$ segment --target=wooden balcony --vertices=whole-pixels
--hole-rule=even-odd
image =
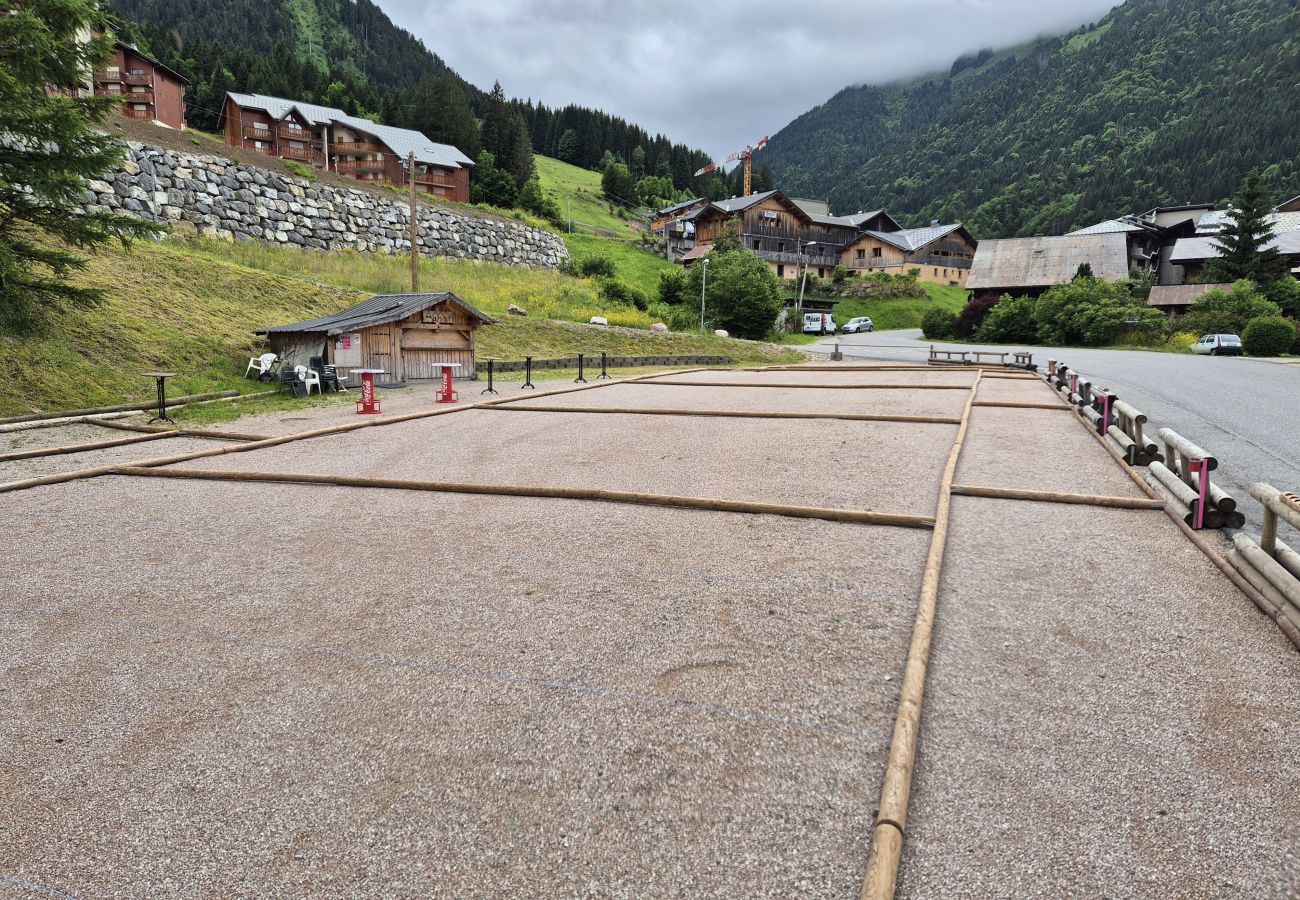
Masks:
[[[421,173],[417,172],[415,176],[415,182],[419,184],[448,187],[450,188],[457,186],[455,180],[449,176],[439,173]]]
[[[152,120],[156,117],[152,110],[137,110],[131,107],[124,107],[121,111],[124,116],[135,119]]]
[[[385,161],[381,159],[342,159],[337,162],[337,172],[345,173],[382,172],[385,168]]]
[[[283,139],[294,140],[319,146],[322,142],[320,137],[315,133],[308,129],[300,129],[296,130],[288,127],[279,127],[276,132],[279,137]]]
[[[278,155],[282,158],[295,160],[305,162],[319,166],[323,165],[323,155],[319,152],[307,147],[299,148],[295,148],[284,146],[278,148]]]
[[[133,85],[152,85],[153,80],[151,75],[143,73],[123,73],[120,77],[125,83]]]
[[[387,152],[387,147],[373,142],[362,141],[344,142],[337,141],[330,144],[331,153],[339,155],[356,155],[368,153],[374,153],[383,154]]]

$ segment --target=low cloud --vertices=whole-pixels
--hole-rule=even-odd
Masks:
[[[721,157],[785,126],[790,120],[851,84],[886,82],[946,69],[957,56],[989,46],[999,48],[1094,21],[1115,5],[1115,0],[956,0],[854,0],[795,3],[752,0],[706,4],[665,0],[651,3],[638,0],[446,0],[435,5],[419,0],[379,0],[392,19],[418,36],[462,76],[485,89],[499,79],[507,94],[559,106],[572,103],[601,109]]]

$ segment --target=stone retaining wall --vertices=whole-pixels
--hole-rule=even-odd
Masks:
[[[88,210],[107,210],[172,224],[179,229],[190,226],[201,235],[230,239],[250,239],[322,250],[352,249],[363,252],[409,253],[409,204],[360,190],[343,189],[234,162],[222,157],[181,153],[129,141],[123,166],[110,176],[88,182],[83,202]],[[515,221],[482,218],[420,207],[420,252],[429,257],[488,261],[523,267],[559,268],[569,257],[563,242],[556,234]]]

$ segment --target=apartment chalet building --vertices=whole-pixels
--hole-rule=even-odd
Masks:
[[[652,228],[667,237],[673,257],[687,264],[707,254],[718,235],[733,229],[744,245],[769,264],[779,278],[794,281],[804,266],[819,277],[829,277],[838,264],[851,272],[905,274],[916,269],[923,280],[963,286],[977,244],[966,229],[958,224],[906,230],[885,211],[879,210],[844,216],[830,215],[824,202],[788,197],[776,190],[713,202],[697,199],[665,209],[652,218]]]
[[[118,41],[115,45],[112,55],[101,68],[93,73],[93,91],[98,96],[121,96],[123,101],[122,114],[129,118],[153,121],[157,124],[177,129],[185,128],[185,111],[184,100],[187,80],[176,72],[129,45]]]
[[[224,100],[219,124],[226,143],[327,169],[366,182],[385,182],[404,186],[410,184],[406,170],[408,154],[414,153],[416,190],[453,201],[469,202],[470,171],[475,163],[454,146],[433,142],[420,132],[378,124],[370,120],[348,115],[342,110],[267,96],[230,92]]]

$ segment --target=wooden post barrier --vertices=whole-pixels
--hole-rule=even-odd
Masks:
[[[122,422],[113,420],[92,419],[88,418],[85,423],[113,429],[149,433],[159,433],[169,431],[174,431],[183,436],[187,436],[244,442],[266,440],[269,436],[186,428],[170,429],[164,427]]]
[[[655,380],[638,382],[646,385],[669,386],[752,388],[855,390],[872,389],[927,390],[954,390],[969,391],[969,385],[905,384],[893,383],[853,384],[835,384],[831,383],[811,384],[758,382],[753,383],[737,382],[679,381],[665,381]]]
[[[1300,582],[1287,570],[1248,536],[1240,532],[1233,536],[1233,543],[1236,550],[1265,580],[1283,599],[1283,603],[1279,605],[1279,611],[1296,626],[1300,628]]]
[[[1222,528],[1225,524],[1225,515],[1210,505],[1207,498],[1204,502],[1198,491],[1187,484],[1162,463],[1153,462],[1148,467],[1148,471],[1184,505],[1189,511],[1186,523],[1195,530],[1203,530],[1207,528]]]
[[[425,491],[447,493],[582,500],[716,511],[774,515],[839,522],[917,528],[932,528],[936,519],[930,516],[886,513],[864,510],[826,508],[599,489],[420,481],[313,474],[182,469],[132,466],[111,466],[109,474],[199,480],[283,483]]]
[[[78,417],[106,413],[155,409],[158,405],[157,399],[145,402],[124,404],[59,412],[30,414],[0,419],[0,425],[13,424],[49,419]],[[241,396],[238,390],[229,390],[174,398],[169,401],[169,406],[174,406],[201,401],[231,398]]]
[[[861,892],[862,900],[888,900],[894,895],[906,826],[929,657],[933,634],[940,580],[949,522],[953,481],[968,428],[982,373],[977,373],[966,400],[960,424],[941,481],[932,538],[927,556],[915,620],[898,701],[898,709],[875,823],[873,829],[866,874]]]
[[[1271,557],[1277,557],[1277,523],[1279,518],[1294,528],[1300,529],[1300,502],[1286,499],[1295,495],[1285,494],[1268,483],[1258,482],[1250,486],[1250,495],[1263,505],[1264,519],[1260,545],[1264,552]]]
[[[169,438],[177,436],[181,433],[174,429],[157,433],[137,435],[110,440],[52,447],[36,448],[0,454],[0,462],[10,461],[49,456],[80,453]]]

